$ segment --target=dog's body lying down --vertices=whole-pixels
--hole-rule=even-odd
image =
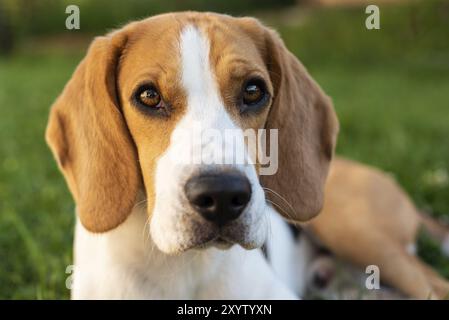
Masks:
[[[333,162],[327,182],[324,206],[322,212],[305,226],[317,240],[334,254],[364,269],[371,264],[379,267],[381,281],[396,289],[406,297],[424,299],[429,298],[446,298],[449,293],[449,283],[418,258],[415,254],[415,248],[417,236],[420,227],[424,227],[426,231],[443,245],[442,249],[448,254],[447,247],[449,240],[449,229],[418,211],[405,193],[392,178],[378,170],[355,162],[337,157]],[[327,264],[322,268],[333,268]]]
[[[76,202],[78,220],[75,239],[75,269],[72,298],[287,298],[294,298],[303,293],[305,276],[301,266],[307,257],[307,249],[290,234],[280,215],[294,222],[306,221],[317,215],[323,206],[325,184],[338,133],[338,122],[331,102],[302,65],[287,49],[277,34],[251,18],[239,18],[209,13],[184,12],[158,16],[132,23],[104,37],[96,38],[65,88],[52,107],[46,137]],[[224,146],[231,145],[248,160],[255,161],[247,151],[242,131],[260,129],[278,129],[278,168],[274,174],[262,176],[260,162],[214,163]],[[340,221],[331,220],[325,235],[316,227],[316,234],[333,250],[349,250],[338,237]],[[236,144],[233,136],[220,141],[211,139],[195,140],[187,133],[198,128],[203,132],[225,133],[230,130],[239,134]],[[352,212],[346,212],[360,228],[385,228],[382,224],[372,226]],[[383,272],[394,275],[396,264],[386,263]],[[361,259],[366,253],[365,245],[351,257]],[[420,298],[428,287],[411,292]],[[259,248],[265,243],[269,264]],[[365,193],[367,204],[378,195]],[[381,235],[397,232],[387,226]],[[275,195],[277,200],[267,200],[265,192]],[[327,192],[338,196],[341,186]],[[269,204],[280,207],[277,214]],[[346,183],[349,190],[353,181],[348,179]],[[406,231],[406,244],[412,241]],[[382,244],[394,246],[395,241]]]

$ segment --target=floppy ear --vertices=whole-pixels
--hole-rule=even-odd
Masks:
[[[278,35],[273,31],[265,28],[266,58],[274,89],[274,100],[266,124],[266,129],[278,129],[278,170],[273,176],[260,176],[263,186],[271,189],[287,200],[288,205],[277,197],[272,198],[285,209],[280,212],[288,219],[295,221],[306,221],[319,213],[323,204],[324,185],[328,172],[329,165],[334,151],[339,125],[331,100],[321,89],[294,55],[290,53]]]
[[[136,151],[120,109],[118,95],[116,91],[116,79],[117,65],[126,40],[125,32],[118,32],[109,36],[96,38],[90,47],[86,56],[77,68],[72,77],[52,107],[46,132],[46,139],[66,180],[77,205],[77,210],[82,224],[91,232],[103,232],[114,228],[126,219],[134,205],[141,177],[138,170]]]

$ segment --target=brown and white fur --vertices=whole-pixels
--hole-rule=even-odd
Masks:
[[[296,209],[280,212],[293,221],[303,221],[315,216],[322,207],[324,185],[335,144],[338,124],[331,102],[299,62],[286,48],[276,33],[251,18],[235,18],[219,14],[186,12],[162,15],[132,23],[104,37],[96,38],[61,95],[53,105],[47,130],[47,140],[64,175],[77,205],[77,222],[75,240],[75,270],[72,297],[77,298],[295,298],[300,290],[302,277],[295,277],[296,249],[286,226],[265,199],[264,189],[280,195]],[[206,163],[220,147],[208,140],[202,143],[202,164],[180,163],[175,160],[185,154],[185,148],[196,144],[184,133],[199,123],[202,128],[215,130],[278,129],[279,143],[279,166],[275,175],[258,177],[260,165],[246,164],[211,165]],[[183,188],[189,178],[207,171],[222,176],[230,171],[237,172],[251,183],[251,197],[241,216],[222,227],[203,219],[187,201]],[[268,97],[256,112],[241,112],[239,100],[244,84],[252,77],[264,82]],[[154,114],[153,110],[142,108],[133,101],[136,91],[143,84],[150,84],[158,89],[164,103],[163,113]],[[259,250],[246,251],[260,247],[270,238],[270,257],[278,256],[271,268]],[[242,138],[236,148],[244,149]]]
[[[296,58],[286,48],[276,33],[251,18],[239,18],[209,13],[186,12],[161,15],[132,23],[104,37],[96,38],[65,88],[52,107],[46,137],[76,202],[77,220],[74,249],[75,269],[72,298],[163,299],[227,298],[232,299],[289,299],[301,296],[305,285],[306,264],[310,251],[305,242],[296,243],[281,216],[292,222],[306,221],[317,215],[325,204],[321,220],[312,221],[310,229],[329,248],[362,264],[381,261],[387,281],[408,268],[404,259],[398,266],[396,257],[379,258],[370,247],[377,245],[393,255],[406,249],[397,244],[396,235],[407,245],[413,240],[408,234],[414,230],[413,222],[404,236],[389,224],[373,222],[356,214],[363,200],[374,207],[367,211],[392,209],[384,213],[401,216],[395,199],[379,199],[386,207],[376,207],[376,198],[381,197],[385,188],[377,187],[358,196],[369,199],[340,198],[340,190],[358,188],[357,165],[335,165],[324,201],[325,184],[336,141],[338,122],[331,102]],[[220,165],[181,163],[174,161],[195,143],[184,133],[198,123],[205,130],[279,129],[278,171],[273,175],[260,176],[260,164],[234,164]],[[230,171],[239,173],[251,183],[251,197],[240,217],[223,226],[218,226],[199,215],[186,199],[183,188],[190,177],[207,172],[223,175]],[[247,80],[255,77],[265,83],[268,99],[256,112],[240,112],[239,105],[242,88]],[[133,99],[138,88],[149,84],[157,88],[164,103],[163,113],[159,113],[137,106]],[[200,157],[209,161],[219,147],[210,141],[205,141]],[[408,291],[414,297],[421,297],[434,287],[425,283]],[[329,191],[333,175],[344,176]],[[270,264],[258,248],[266,244]],[[345,214],[345,221],[333,221],[334,213]],[[349,236],[352,231],[362,237],[356,241]],[[243,139],[236,148],[245,149]]]

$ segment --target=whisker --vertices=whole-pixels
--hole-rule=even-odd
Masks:
[[[286,208],[279,203],[277,202],[273,199],[269,199],[267,198],[266,200],[267,202],[272,204],[276,206],[276,208],[282,212],[284,214],[289,217],[291,217],[290,213],[286,209]]]
[[[293,220],[295,219],[288,213],[288,212],[284,210],[282,206],[281,206],[277,203],[271,200],[267,199],[266,200],[267,202],[272,204],[283,213],[288,217]]]
[[[264,192],[265,191],[268,191],[272,193],[272,194],[276,196],[280,199],[285,203],[287,204],[289,208],[292,215],[294,215],[295,211],[293,207],[285,198],[275,191],[269,188],[263,187]],[[293,217],[289,214],[288,216],[291,218]]]
[[[281,199],[287,204],[288,204],[291,210],[294,211],[295,211],[293,207],[285,198],[286,197],[284,197],[277,192],[272,189],[264,187],[263,189],[271,192],[275,195],[279,197]]]
[[[147,199],[144,199],[140,201],[135,204],[133,208],[136,208],[143,204],[147,203]]]
[[[150,242],[150,217],[148,216],[144,225],[142,236],[143,237],[144,247],[147,243],[146,242],[147,240],[149,244]]]

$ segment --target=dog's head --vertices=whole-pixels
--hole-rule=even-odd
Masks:
[[[331,102],[299,62],[285,47],[278,35],[252,18],[235,18],[219,14],[187,12],[163,15],[132,23],[104,37],[96,38],[52,109],[47,130],[47,139],[77,203],[79,217],[85,228],[93,232],[105,232],[119,226],[131,212],[138,201],[138,192],[144,189],[152,237],[159,249],[170,254],[210,244],[226,247],[236,242],[246,248],[259,247],[265,239],[267,231],[265,190],[274,195],[273,202],[280,206],[280,213],[291,221],[304,221],[320,212],[323,200],[323,187],[334,148],[338,125]],[[249,153],[247,132],[260,129],[277,129],[277,139],[268,146],[278,153],[277,169],[269,175],[260,175],[261,163]],[[243,159],[252,161],[239,162],[231,153],[243,153]],[[230,160],[221,162],[217,158]]]

